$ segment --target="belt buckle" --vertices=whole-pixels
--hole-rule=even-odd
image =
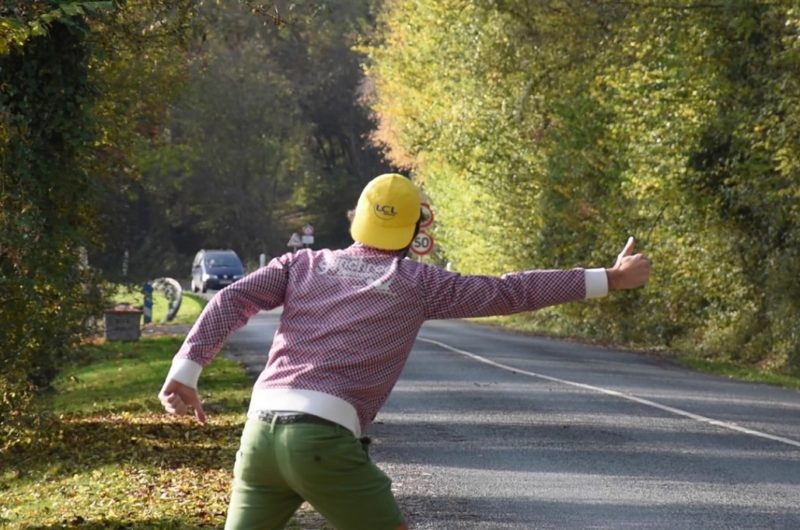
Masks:
[[[275,422],[277,424],[289,424],[302,422],[308,415],[300,413],[279,413],[269,410],[262,410],[264,409],[255,411],[256,417],[261,421],[269,423]]]
[[[255,414],[258,420],[263,421],[269,423],[272,421],[273,417],[274,416],[272,412],[268,410],[256,410]]]

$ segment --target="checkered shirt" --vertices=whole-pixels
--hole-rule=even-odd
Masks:
[[[189,359],[204,367],[219,351],[227,337],[260,310],[269,310],[283,305],[283,313],[263,370],[254,388],[312,390],[339,397],[354,406],[363,430],[371,422],[384,403],[400,375],[421,326],[428,319],[447,319],[510,314],[581,299],[586,295],[584,269],[531,271],[507,274],[500,277],[471,275],[465,276],[404,258],[401,253],[381,251],[357,243],[343,250],[305,250],[284,255],[221,291],[210,301],[188,335],[176,358]]]

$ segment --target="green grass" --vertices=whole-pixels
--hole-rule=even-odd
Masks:
[[[188,417],[175,418],[163,414],[157,395],[181,338],[161,337],[126,343],[109,343],[85,347],[79,363],[65,370],[56,382],[56,392],[38,401],[44,417],[36,439],[28,447],[0,457],[0,527],[24,529],[79,528],[106,529],[163,529],[222,528],[229,490],[230,475],[252,383],[237,364],[218,357],[203,373],[200,388],[209,422],[203,427]]]
[[[682,365],[700,372],[711,373],[740,380],[775,385],[795,389],[800,389],[800,373],[788,374],[741,362],[736,362],[729,359],[703,357],[687,352],[673,352],[645,350],[629,346],[621,346],[573,336],[561,336],[541,332],[532,321],[523,314],[504,317],[488,317],[470,320],[475,323],[541,336],[547,336],[556,340],[561,339],[570,340],[581,343],[594,344],[611,348],[620,347],[627,351],[637,351],[646,355],[658,354],[673,360]]]
[[[87,346],[82,353],[81,362],[65,370],[56,382],[56,393],[40,398],[39,407],[46,413],[38,439],[26,450],[0,456],[0,505],[0,524],[12,528],[222,528],[227,502],[231,470],[252,383],[237,364],[218,357],[204,372],[200,385],[209,422],[203,427],[188,417],[175,418],[163,415],[157,394],[180,342],[180,337],[158,337],[123,343],[118,342]]]
[[[203,427],[189,417],[166,416],[156,395],[184,338],[177,336],[146,336],[135,342],[106,342],[97,338],[97,343],[85,345],[54,382],[54,391],[35,400],[39,413],[34,436],[11,451],[0,454],[0,528],[36,530],[63,528],[100,529],[178,529],[223,528],[229,493],[233,465],[252,383],[239,365],[220,356],[204,370],[199,386],[208,420]],[[192,324],[208,302],[202,297],[184,291],[179,312],[170,324]],[[141,309],[144,296],[135,287],[113,286],[112,304],[126,303]],[[168,311],[168,300],[158,290],[154,292],[153,323],[160,323]],[[314,515],[306,504],[286,528],[299,530],[303,518]]]
[[[161,406],[155,396],[170,366],[172,359],[182,342],[182,336],[143,338],[137,342],[108,342],[84,348],[80,362],[62,374],[56,381],[57,393],[43,399],[42,405],[56,414],[68,413],[83,415],[101,412],[122,412],[127,411],[160,412]],[[201,392],[204,398],[217,406],[234,407],[248,398],[251,384],[243,375],[242,369],[236,364],[219,357],[203,372]],[[245,391],[233,390],[243,386]]]
[[[791,375],[771,372],[762,370],[729,360],[721,359],[711,359],[688,355],[680,355],[676,360],[681,364],[698,371],[720,375],[734,379],[775,385],[800,390],[800,377]]]
[[[145,337],[137,342],[102,342],[85,346],[72,366],[67,366],[55,382],[55,391],[36,400],[42,419],[35,438],[26,446],[0,455],[0,528],[35,530],[70,528],[99,530],[116,529],[222,529],[228,502],[232,470],[252,383],[238,364],[219,357],[204,370],[199,386],[208,420],[207,425],[198,425],[191,416],[177,417],[164,414],[157,395],[182,336]],[[306,504],[286,528],[301,529],[303,519],[314,515]]]
[[[208,301],[204,298],[195,294],[185,292],[182,294],[181,305],[175,317],[171,322],[173,324],[193,324]],[[153,319],[153,323],[160,323],[167,314],[169,302],[163,295],[158,294],[154,296]]]
[[[191,324],[195,321],[207,302],[205,298],[189,292],[183,291],[181,299],[181,305],[171,324]],[[112,298],[113,304],[119,304],[126,303],[138,308],[142,308],[144,301],[144,296],[141,292],[139,287],[131,287],[123,285],[117,285]],[[167,314],[169,307],[169,300],[159,291],[154,291],[153,296],[153,309],[152,322],[157,324],[161,323]]]

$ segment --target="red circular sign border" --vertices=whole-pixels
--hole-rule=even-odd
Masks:
[[[434,218],[434,214],[430,204],[426,203],[427,202],[423,202],[421,203],[420,204],[421,208],[427,208],[427,209],[430,214],[427,221],[423,223],[422,221],[419,228],[426,228],[432,225]]]
[[[412,241],[411,249],[412,253],[418,256],[425,256],[430,254],[433,250],[435,240],[429,233],[421,229],[415,236],[414,240],[416,240],[416,237],[420,235],[424,235],[428,237],[431,243],[427,251],[423,252],[417,252],[415,249],[413,242]]]

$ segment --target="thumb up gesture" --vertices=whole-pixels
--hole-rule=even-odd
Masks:
[[[627,241],[623,249],[617,258],[616,262],[612,268],[606,269],[608,281],[609,290],[632,289],[640,287],[646,284],[649,280],[651,260],[640,253],[634,254],[635,240],[631,235]]]

